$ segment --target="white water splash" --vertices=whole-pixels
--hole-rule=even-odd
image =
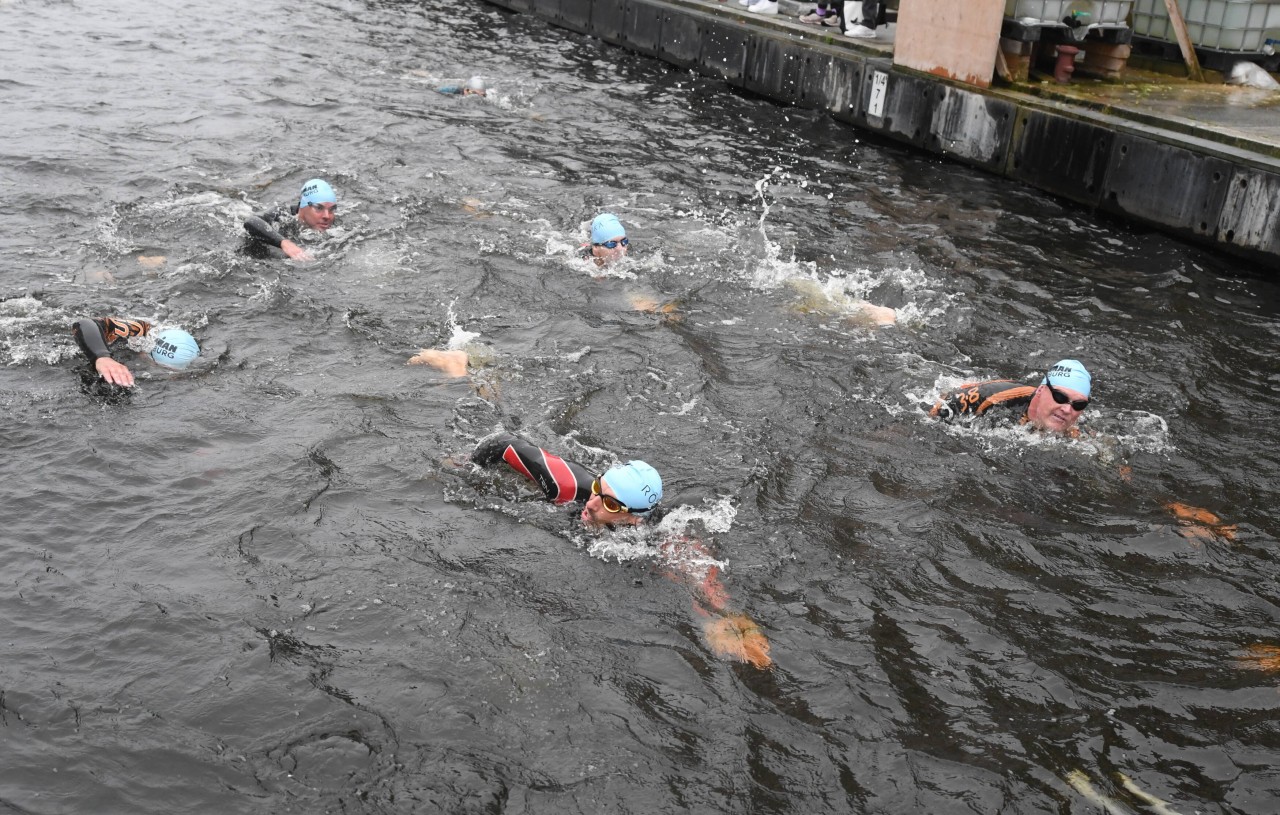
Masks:
[[[480,333],[467,331],[462,326],[455,312],[456,299],[448,304],[446,323],[451,333],[445,347],[450,350],[460,350],[465,348],[473,341],[481,337]]]
[[[42,301],[29,295],[0,301],[0,360],[7,365],[16,365],[32,363],[55,364],[63,359],[75,357],[79,351],[71,341],[70,324],[75,318],[68,315],[60,309],[49,307]],[[57,337],[51,336],[49,327],[53,325],[60,325],[64,332]]]

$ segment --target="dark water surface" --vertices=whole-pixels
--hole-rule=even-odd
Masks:
[[[1018,813],[1161,812],[1149,794],[1177,813],[1275,813],[1280,792],[1277,542],[1280,288],[1249,268],[949,164],[866,139],[824,117],[733,94],[718,83],[476,3],[99,3],[5,0],[0,6],[0,396],[4,406],[0,610],[0,813]],[[513,478],[450,463],[501,426],[595,467],[640,456],[663,471],[670,516],[649,534],[591,537]],[[1093,368],[1095,392],[1079,442],[930,423],[923,413],[939,390],[975,376],[1027,379],[1068,355]],[[83,385],[70,322],[108,312],[189,327],[207,351],[197,371],[169,377],[151,370],[123,400]],[[240,221],[320,174],[340,191],[341,223],[305,265],[245,253]],[[687,576],[720,564],[731,610],[757,621],[773,647],[765,670],[717,654]],[[601,208],[621,215],[639,251],[601,280],[572,252]],[[419,348],[452,345],[478,354],[476,385],[403,363]],[[496,90],[485,102],[437,96],[432,81],[483,73]],[[1205,507],[1237,530],[1180,528],[1168,503]],[[859,297],[900,309],[899,326],[875,330],[856,317]],[[676,305],[670,318],[632,309],[636,296]],[[701,538],[702,553],[673,557],[662,542]]]

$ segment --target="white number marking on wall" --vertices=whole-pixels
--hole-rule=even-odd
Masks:
[[[874,71],[871,95],[868,105],[868,116],[878,118],[882,117],[887,90],[888,74],[881,71]]]

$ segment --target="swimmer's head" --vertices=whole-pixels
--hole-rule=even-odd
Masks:
[[[594,218],[591,225],[591,240],[593,245],[601,245],[608,241],[626,238],[626,232],[616,215],[609,213],[602,213]]]
[[[1057,388],[1066,388],[1076,391],[1087,399],[1091,393],[1091,375],[1079,360],[1065,359],[1054,364],[1047,373],[1041,384],[1049,384]]]
[[[627,507],[632,514],[643,515],[651,511],[661,500],[663,493],[662,480],[657,471],[644,461],[634,460],[611,468],[601,476],[600,480],[609,487],[615,497]]]
[[[609,213],[602,213],[593,219],[591,227],[591,255],[599,267],[623,258],[627,254],[629,243],[625,230],[616,215]]]
[[[309,228],[324,231],[331,227],[336,217],[337,202],[336,193],[328,183],[321,179],[311,179],[304,184],[301,191],[298,213],[299,220]]]
[[[476,75],[471,77],[464,89],[464,93],[481,95],[485,95],[487,89],[485,82],[481,76]]]
[[[179,329],[169,329],[159,333],[155,338],[155,343],[150,355],[155,362],[165,367],[177,370],[185,369],[199,354],[200,350],[194,338],[186,331]]]
[[[1036,390],[1027,408],[1026,420],[1039,430],[1068,434],[1076,432],[1074,427],[1088,405],[1091,391],[1091,375],[1078,360],[1066,359],[1055,363],[1049,370]]]

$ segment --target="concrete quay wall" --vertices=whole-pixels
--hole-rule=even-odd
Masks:
[[[1042,189],[1048,193],[1242,257],[1272,269],[1280,269],[1280,161],[1265,153],[1213,141],[1187,131],[999,89],[981,89],[893,65],[890,58],[864,52],[847,41],[820,32],[800,34],[767,18],[747,20],[736,5],[722,9],[674,0],[485,0],[508,10],[533,14],[554,24],[718,79],[781,103],[828,111],[834,118],[880,135]]]

